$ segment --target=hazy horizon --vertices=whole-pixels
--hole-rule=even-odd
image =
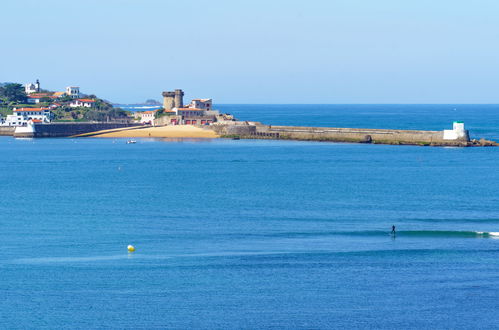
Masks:
[[[136,103],[151,99],[161,100],[161,91],[183,88],[186,99],[210,97],[218,104],[499,104],[497,89],[499,78],[498,44],[499,24],[496,18],[499,3],[489,0],[475,2],[442,0],[437,3],[427,0],[415,2],[354,0],[284,1],[267,2],[260,0],[242,3],[222,0],[206,1],[109,0],[104,2],[89,0],[85,4],[48,0],[42,2],[28,0],[23,2],[7,2],[1,5],[3,15],[0,25],[3,35],[0,81],[27,83],[39,79],[43,89],[61,90],[70,85],[80,86],[83,93],[94,94],[116,103]]]

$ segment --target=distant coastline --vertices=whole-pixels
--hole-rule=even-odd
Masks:
[[[132,112],[149,110],[151,111],[160,109],[162,107],[161,104],[157,105],[153,105],[145,103],[131,104],[127,104],[113,103],[112,105],[115,107],[120,108],[124,110]]]

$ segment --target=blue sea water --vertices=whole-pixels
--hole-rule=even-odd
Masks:
[[[124,139],[18,139],[0,137],[1,196],[0,211],[0,328],[308,328],[377,328],[398,329],[421,328],[497,328],[499,323],[499,148],[448,148],[251,140],[186,140],[138,139],[137,144],[126,144]],[[262,121],[269,124],[424,129],[445,129],[455,120],[464,120],[473,136],[499,139],[499,106],[435,106],[306,106],[224,105],[219,108],[241,119]],[[136,253],[127,253],[127,244],[136,246]],[[390,235],[391,225],[396,225],[398,234]]]

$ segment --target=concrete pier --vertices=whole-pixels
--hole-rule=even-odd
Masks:
[[[320,141],[381,144],[402,145],[439,146],[458,146],[462,147],[473,146],[499,146],[496,142],[482,139],[479,141],[470,139],[468,131],[464,129],[464,124],[460,122],[455,122],[452,130],[433,131],[415,130],[378,129],[356,128],[314,127],[286,126],[276,126],[264,125],[257,123],[240,122],[232,125],[222,125],[213,127],[220,135],[230,137],[237,136],[241,138],[252,139],[277,139],[311,141]]]
[[[15,128],[14,126],[0,126],[0,136],[12,136],[14,134]]]

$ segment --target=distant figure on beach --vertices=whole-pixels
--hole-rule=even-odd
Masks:
[[[396,232],[395,228],[395,225],[392,225],[392,230],[391,232],[394,236]]]

